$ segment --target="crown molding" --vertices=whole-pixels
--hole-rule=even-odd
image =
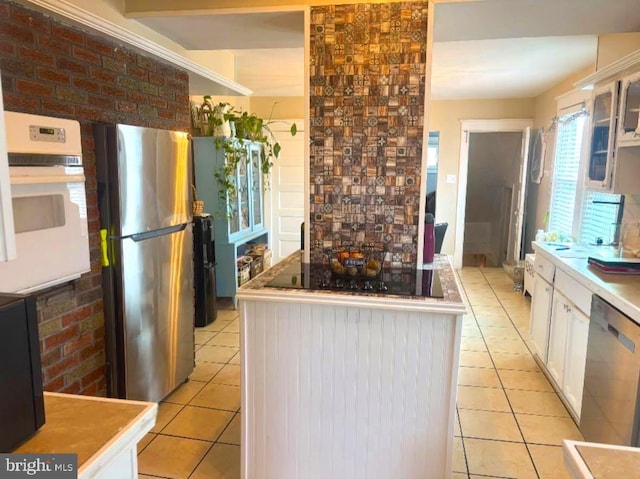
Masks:
[[[30,4],[63,17],[75,23],[105,34],[138,49],[146,52],[162,60],[184,69],[189,75],[190,84],[189,89],[190,95],[201,95],[205,94],[216,95],[249,96],[253,91],[167,48],[153,42],[138,34],[63,0],[25,0]]]
[[[640,67],[640,50],[639,50],[627,55],[580,80],[573,84],[577,88],[587,88],[619,76],[635,68]]]

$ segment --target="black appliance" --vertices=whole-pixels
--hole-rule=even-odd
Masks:
[[[362,294],[378,294],[425,297],[442,298],[444,297],[438,271],[433,269],[399,268],[385,268],[377,277],[369,278],[360,276],[350,277],[346,275],[335,275],[327,264],[301,263],[296,261],[286,266],[264,285],[270,287],[290,289],[323,290]]]
[[[0,403],[0,453],[9,453],[35,433],[45,423],[41,364],[35,299],[29,296],[10,294],[0,294],[0,389],[2,396]]]
[[[201,215],[193,217],[194,226],[193,230],[194,246],[194,275],[195,297],[195,327],[201,327],[205,326],[215,320],[217,316],[216,296],[215,263],[213,220],[210,214],[204,213]]]

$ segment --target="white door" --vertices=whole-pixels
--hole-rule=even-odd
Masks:
[[[304,191],[304,119],[279,121],[271,127],[281,147],[279,158],[273,161],[274,165],[271,173],[269,189],[266,194],[266,217],[271,239],[271,247],[273,251],[272,263],[274,264],[300,248],[301,240],[301,224],[304,220],[304,206],[305,202]],[[295,136],[291,136],[290,127],[292,122],[296,123],[298,131]]]
[[[589,326],[589,318],[572,304],[569,311],[568,340],[564,380],[563,391],[567,400],[572,407],[577,416],[580,417],[584,382]]]
[[[529,158],[529,147],[531,132],[531,127],[526,127],[523,132],[522,139],[520,168],[518,182],[516,186],[517,192],[516,197],[517,201],[512,211],[512,216],[510,236],[510,244],[508,248],[507,260],[513,260],[517,261],[521,258],[522,241],[524,229],[524,223],[525,203],[527,192],[527,178]]]
[[[531,306],[530,329],[530,336],[534,351],[542,362],[546,364],[549,338],[549,332],[553,287],[539,275],[536,274]]]
[[[569,317],[569,302],[564,295],[555,290],[553,296],[552,310],[549,337],[548,355],[546,364],[549,372],[559,387],[562,388],[564,378],[565,358],[567,340]]]

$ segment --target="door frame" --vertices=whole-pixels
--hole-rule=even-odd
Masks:
[[[483,132],[487,133],[496,132],[520,132],[525,136],[527,129],[532,127],[533,123],[533,119],[499,119],[497,120],[461,120],[460,139],[460,155],[458,171],[458,175],[459,179],[458,183],[455,234],[454,257],[454,267],[457,269],[462,269],[465,218],[469,151],[469,133]]]

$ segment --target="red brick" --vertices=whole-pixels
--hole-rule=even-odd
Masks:
[[[79,393],[80,395],[91,396],[95,397],[98,396],[105,396],[105,393],[103,392],[104,386],[104,379],[101,381],[94,382],[94,383],[82,388]],[[103,375],[104,377],[104,372]]]
[[[79,394],[81,389],[80,386],[80,381],[76,381],[69,385],[64,387],[60,392],[68,394]]]
[[[97,82],[87,79],[83,77],[77,77],[73,79],[73,85],[77,88],[90,92],[100,92],[100,86]]]
[[[79,328],[75,325],[68,328],[64,328],[60,331],[49,336],[44,340],[45,350],[46,352],[53,347],[60,345],[78,336]]]
[[[40,14],[18,7],[13,7],[11,13],[11,19],[17,24],[23,25],[32,29],[38,32],[47,33],[50,31],[51,26],[48,18]]]
[[[188,83],[189,82],[180,80],[172,79],[168,79],[167,82],[167,86],[174,89],[178,92],[182,91],[183,92],[188,93]]]
[[[58,99],[65,100],[70,102],[83,104],[87,104],[88,100],[88,96],[87,92],[79,89],[58,86],[56,89],[56,96]]]
[[[4,106],[6,110],[18,111],[28,113],[40,113],[40,103],[39,99],[25,96],[21,94],[7,93],[9,94],[3,94]]]
[[[34,62],[40,65],[49,65],[53,66],[55,63],[55,59],[52,55],[42,52],[41,50],[28,47],[20,46],[18,51],[18,55],[23,61],[26,60]]]
[[[72,47],[72,56],[77,59],[88,63],[92,63],[97,65],[101,65],[101,59],[100,55],[87,49],[76,46]]]
[[[3,75],[2,78],[1,87],[3,92],[6,93],[11,92],[15,92],[14,83],[14,78],[8,75]]]
[[[128,112],[132,112],[136,111],[137,107],[135,103],[127,101],[118,101],[116,107],[117,111]]]
[[[38,77],[42,80],[50,81],[53,82],[67,85],[70,84],[70,75],[66,73],[60,72],[59,70],[55,70],[47,68],[38,68]]]
[[[84,45],[84,35],[80,32],[59,24],[54,23],[51,30],[53,35],[79,45]]]
[[[59,361],[62,357],[62,350],[59,346],[41,355],[41,366],[43,369],[54,364]]]
[[[131,101],[139,104],[142,103],[149,103],[149,97],[146,95],[137,91],[128,91],[127,94],[127,98]]]
[[[14,57],[16,56],[16,52],[15,45],[11,42],[3,40],[0,40],[0,54],[5,58],[10,57]]]
[[[127,73],[131,76],[140,80],[148,81],[148,72],[142,68],[136,65],[130,64],[129,64],[127,68]]]
[[[60,376],[55,379],[51,381],[48,382],[44,381],[43,388],[45,391],[50,392],[60,392],[64,386],[64,376]]]
[[[63,328],[76,324],[81,321],[91,316],[91,307],[87,306],[84,306],[68,313],[67,313],[62,316],[62,324]]]
[[[162,109],[158,111],[158,117],[166,119],[175,119],[176,115],[175,116],[175,111],[171,110],[168,110]]]
[[[165,99],[158,97],[151,96],[148,101],[150,105],[160,108],[166,108],[167,106],[167,102]]]
[[[69,55],[71,48],[70,44],[59,38],[54,37],[49,35],[45,35],[39,34],[37,42],[39,47],[51,53],[59,55]]]
[[[96,337],[94,342],[86,347],[80,351],[79,355],[81,360],[83,361],[99,353],[102,354],[104,351],[104,334]]]
[[[114,49],[114,55],[115,60],[120,62],[127,63],[136,63],[136,54],[129,50],[119,46]]]
[[[0,4],[0,18],[7,19],[10,17],[10,8],[9,4],[5,4]]]
[[[74,60],[69,59],[65,58],[59,58],[57,64],[60,69],[72,72],[78,74],[82,75],[86,75],[87,67],[83,64]]]
[[[105,375],[105,366],[100,366],[80,379],[82,387],[86,387],[93,383],[100,380],[100,379],[104,379]]]
[[[51,99],[42,99],[42,112],[47,115],[58,116],[72,117],[74,114],[74,106],[66,102]]]
[[[65,356],[62,360],[61,360],[51,366],[44,368],[44,372],[45,378],[47,382],[55,378],[65,372],[67,372],[79,363],[78,355]]]
[[[175,78],[186,83],[189,81],[189,77],[187,73],[183,71],[177,71],[175,75]]]
[[[101,96],[89,95],[89,104],[102,110],[111,110],[115,109],[115,101],[112,99],[107,97]]]
[[[23,26],[10,23],[3,23],[0,27],[0,31],[2,31],[3,37],[19,42],[26,44],[35,44],[35,36],[34,31],[28,28]]]
[[[97,121],[101,121],[103,117],[103,112],[101,109],[94,106],[83,106],[79,105],[75,107],[75,113],[74,115],[76,119],[81,120]]]
[[[102,89],[102,93],[107,96],[112,97],[123,99],[126,98],[126,90],[125,90],[121,88],[110,86],[103,86]]]
[[[151,59],[138,54],[137,59],[137,64],[141,67],[148,71],[152,72],[156,72],[157,70],[157,63]]]
[[[28,95],[32,95],[46,97],[50,97],[53,92],[53,88],[43,83],[25,80],[16,80],[16,91],[23,94]]]
[[[101,68],[91,68],[89,74],[92,79],[99,80],[108,83],[115,83],[117,75],[112,72],[105,70]]]
[[[95,38],[87,35],[85,44],[88,49],[101,55],[112,57],[115,46],[101,39]]]
[[[68,342],[63,345],[63,355],[67,356],[85,347],[93,342],[93,331],[89,331],[81,335],[79,338],[78,338]]]
[[[156,73],[151,72],[148,74],[149,78],[149,82],[156,85],[163,86],[167,83],[167,79],[166,77]]]

